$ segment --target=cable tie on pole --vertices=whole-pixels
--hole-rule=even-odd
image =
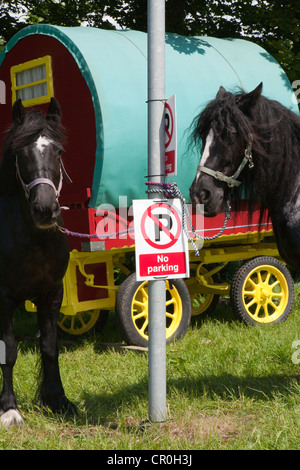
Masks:
[[[167,100],[167,98],[163,98],[159,99],[159,98],[157,99],[152,99],[146,100],[146,103],[153,102],[161,102],[165,103]]]
[[[144,178],[150,178],[161,177],[165,177],[168,175],[164,174],[159,174],[155,175],[145,175]],[[154,182],[150,182],[150,184],[155,184]]]

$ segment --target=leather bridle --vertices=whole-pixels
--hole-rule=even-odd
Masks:
[[[241,182],[237,180],[237,179],[248,162],[249,168],[253,168],[254,165],[252,157],[252,147],[253,137],[251,134],[249,137],[249,142],[245,150],[245,154],[243,159],[241,163],[236,171],[232,176],[228,176],[223,173],[219,171],[213,170],[204,166],[201,166],[201,161],[197,169],[197,179],[200,175],[200,171],[201,172],[205,173],[213,177],[219,181],[227,183],[228,187],[232,188],[240,186]]]
[[[15,161],[16,169],[16,173],[19,180],[22,186],[27,200],[29,200],[31,190],[36,186],[40,184],[48,184],[55,190],[56,200],[58,200],[62,187],[63,180],[63,176],[65,177],[68,183],[72,182],[63,165],[62,161],[60,161],[60,179],[59,184],[57,189],[55,185],[52,180],[43,177],[37,178],[28,184],[25,183],[21,176],[20,169],[19,170],[18,158],[16,154],[16,163]]]

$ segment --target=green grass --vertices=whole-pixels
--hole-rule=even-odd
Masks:
[[[60,345],[60,357],[61,373],[67,396],[78,406],[79,414],[77,419],[42,413],[34,399],[38,369],[38,342],[24,339],[18,342],[19,353],[14,375],[14,382],[18,403],[25,420],[24,427],[16,429],[0,429],[0,449],[89,449],[130,450],[253,449],[300,449],[300,389],[299,380],[300,364],[292,363],[293,341],[300,339],[300,299],[297,294],[293,310],[286,323],[271,326],[259,327],[250,327],[237,322],[228,306],[219,306],[212,316],[199,319],[191,325],[185,337],[180,342],[167,346],[167,419],[165,423],[141,426],[141,422],[148,419],[148,356],[146,352],[130,350],[115,350],[102,348],[102,342],[121,342],[119,334],[116,330],[112,313],[102,335],[92,332],[83,338],[72,337],[72,344],[63,338]],[[17,335],[34,336],[37,327],[34,313],[16,317],[15,326]]]

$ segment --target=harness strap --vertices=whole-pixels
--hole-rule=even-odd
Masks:
[[[197,171],[205,173],[213,177],[219,181],[225,182],[227,183],[229,187],[240,186],[241,182],[237,181],[236,178],[237,178],[236,174],[230,177],[226,175],[219,171],[216,171],[206,167],[199,165]]]
[[[213,177],[219,181],[226,182],[229,187],[231,188],[240,186],[241,182],[237,180],[237,179],[248,162],[249,168],[253,168],[254,164],[252,158],[252,145],[253,137],[250,133],[249,142],[245,151],[245,155],[241,163],[236,171],[233,176],[228,176],[219,171],[218,171],[199,165],[196,172],[203,172]]]
[[[60,179],[59,184],[57,189],[55,185],[50,179],[46,178],[37,178],[28,184],[27,183],[26,185],[21,176],[17,156],[16,157],[16,161],[15,163],[17,176],[22,186],[25,193],[26,198],[29,199],[31,190],[36,186],[39,184],[47,184],[51,186],[54,190],[56,195],[56,199],[58,199],[62,188],[63,180],[63,176],[65,177],[68,183],[72,183],[72,181],[68,175],[64,167],[62,162],[60,162]]]
[[[26,195],[27,193],[27,197],[29,197],[30,193],[30,192],[33,188],[39,184],[47,184],[53,188],[55,192],[57,200],[58,198],[60,193],[61,187],[62,175],[60,175],[60,181],[58,189],[56,187],[52,181],[50,179],[46,178],[38,178],[34,180],[30,183],[28,185],[24,184],[24,187],[23,185]]]
[[[62,159],[60,162],[61,170],[63,174],[64,178],[65,178],[67,183],[70,184],[73,182],[72,180],[65,169],[64,165],[62,161]]]

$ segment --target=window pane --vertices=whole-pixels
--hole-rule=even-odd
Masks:
[[[47,65],[43,64],[42,65],[19,72],[16,75],[16,85],[19,86],[28,84],[37,81],[41,80],[46,79],[46,66]]]
[[[16,95],[17,93],[17,99],[22,98],[20,99],[25,100],[32,99],[47,95],[47,82],[31,86],[17,90]]]
[[[22,99],[24,106],[34,106],[45,103],[48,103],[54,95],[52,71],[51,56],[47,55],[46,56],[37,58],[11,67],[10,74],[11,72],[12,92],[12,104],[18,99]]]

